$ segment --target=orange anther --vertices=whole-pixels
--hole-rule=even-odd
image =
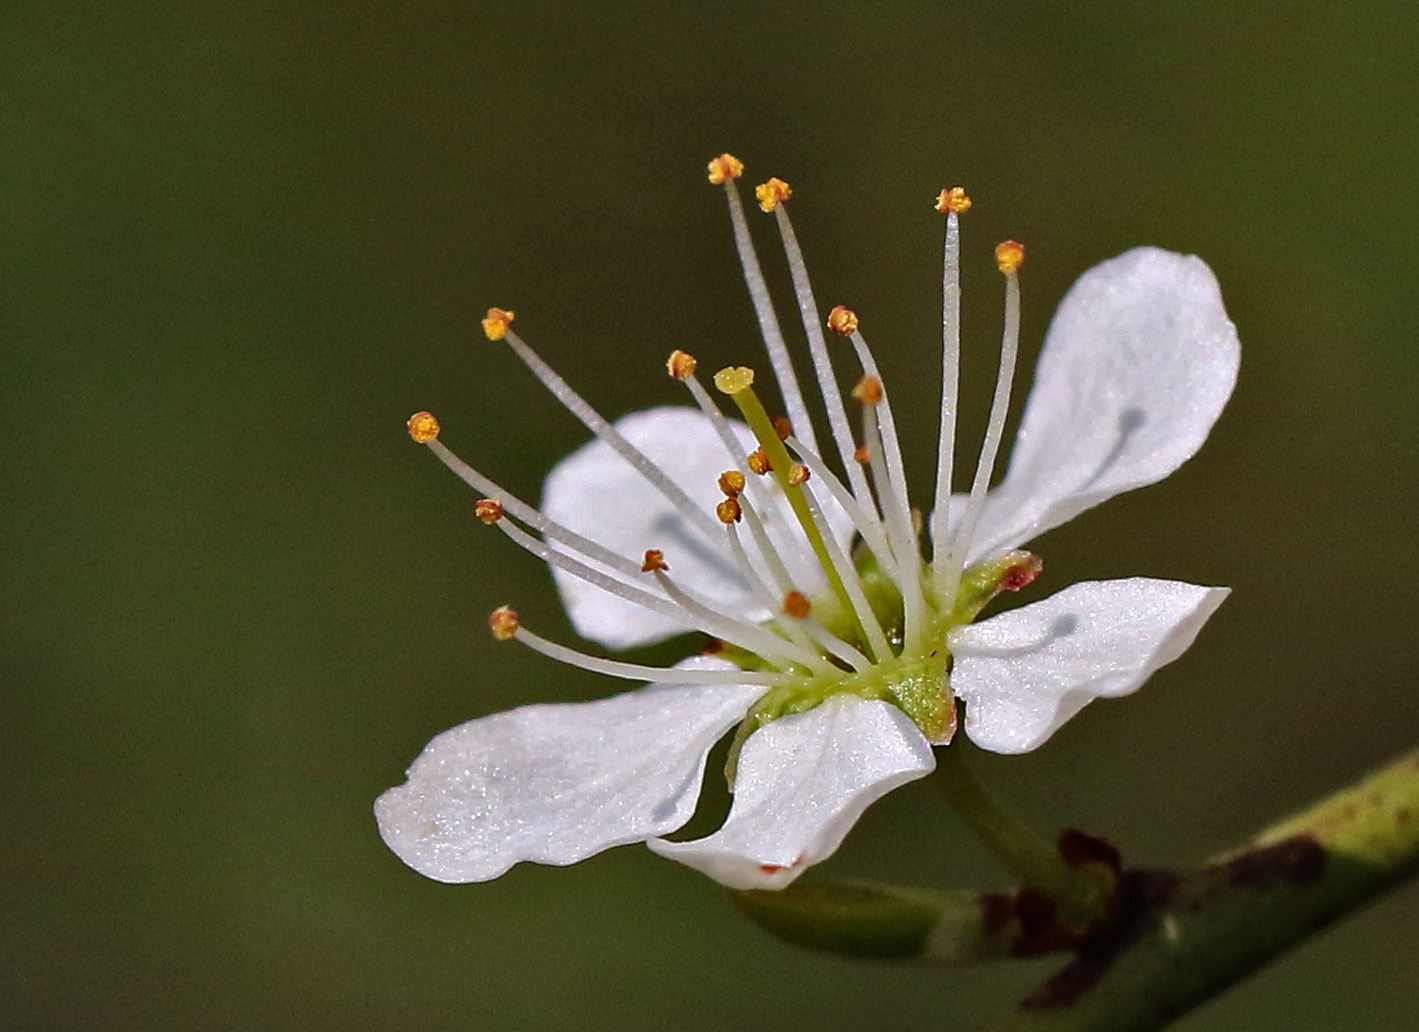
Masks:
[[[786,440],[793,432],[792,425],[789,419],[783,416],[776,416],[771,419],[771,423],[777,435],[780,440]]]
[[[808,618],[811,612],[811,602],[801,591],[794,590],[789,592],[785,597],[783,605],[783,612],[792,618],[798,620],[803,620]]]
[[[504,512],[502,503],[498,499],[479,499],[475,504],[475,514],[479,520],[490,525],[497,523],[502,517]]]
[[[683,381],[688,380],[696,372],[697,362],[694,357],[683,351],[677,349],[671,353],[666,362],[667,371],[671,377]]]
[[[431,412],[422,411],[410,416],[407,422],[409,434],[414,441],[421,444],[427,444],[436,439],[440,431],[440,425],[437,419]]]
[[[515,312],[494,307],[487,310],[486,316],[482,321],[482,327],[486,336],[489,341],[498,341],[504,339],[515,317]]]
[[[830,313],[827,321],[830,329],[843,336],[850,336],[857,331],[860,322],[855,312],[844,306],[840,305],[833,308]]]
[[[936,210],[941,213],[963,213],[968,210],[972,204],[963,187],[955,186],[941,192],[936,200]]]
[[[720,185],[729,179],[736,179],[740,177],[744,170],[743,162],[726,152],[708,162],[708,176],[709,182],[715,185]]]
[[[647,573],[668,570],[669,568],[664,559],[664,555],[662,551],[657,549],[650,549],[645,552],[641,571]]]
[[[875,406],[881,403],[883,396],[883,387],[879,378],[865,374],[851,392],[853,397],[868,406]]]
[[[792,190],[787,182],[775,177],[756,187],[755,194],[761,208],[764,212],[772,212],[782,203],[791,198]]]
[[[721,501],[716,507],[716,515],[720,521],[726,525],[739,522],[742,517],[742,506],[736,497],[730,496]]]
[[[995,255],[998,267],[1003,274],[1010,275],[1015,273],[1023,262],[1025,257],[1025,249],[1023,244],[1010,240],[996,246]]]
[[[790,485],[799,486],[807,482],[810,478],[811,473],[807,466],[798,464],[794,464],[790,468],[787,479]]]
[[[504,605],[494,610],[489,617],[489,626],[494,638],[500,641],[507,641],[513,639],[516,635],[520,625],[518,614],[508,606]]]
[[[862,445],[855,450],[853,458],[859,465],[867,465],[870,461],[870,453],[867,445]]]
[[[723,493],[728,497],[732,498],[738,496],[744,489],[746,482],[743,472],[737,470],[728,470],[718,478],[718,485]]]
[[[771,471],[772,466],[768,456],[762,447],[747,455],[747,464],[753,473],[761,476]]]

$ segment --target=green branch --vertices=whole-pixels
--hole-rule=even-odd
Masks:
[[[1033,993],[1015,1015],[999,1026],[1000,1032],[1146,1032],[1163,1027],[1193,1007],[1208,1000],[1339,917],[1355,910],[1419,870],[1419,752],[1415,752],[1301,813],[1259,833],[1251,842],[1197,871],[1179,876],[1152,875],[1155,898],[1140,900],[1122,939],[1101,949],[1081,951],[1076,960]]]

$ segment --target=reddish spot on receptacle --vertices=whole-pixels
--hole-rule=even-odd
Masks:
[[[1028,559],[1011,568],[1002,578],[999,584],[1000,590],[1011,591],[1019,591],[1037,579],[1042,570],[1043,563],[1039,556],[1031,555]]]

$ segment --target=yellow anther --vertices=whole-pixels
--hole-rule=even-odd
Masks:
[[[870,461],[870,451],[866,445],[862,445],[857,448],[854,453],[854,461],[861,465],[867,465]]]
[[[721,522],[727,525],[739,522],[742,517],[742,506],[736,497],[730,496],[721,501],[716,507],[716,515]]]
[[[875,406],[881,403],[883,396],[883,387],[879,378],[865,374],[851,392],[853,397],[868,406]]]
[[[792,424],[788,418],[783,416],[777,416],[770,419],[776,434],[780,440],[786,440],[793,432]]]
[[[733,156],[726,152],[708,162],[708,176],[709,182],[715,185],[720,185],[729,179],[738,179],[744,171],[743,163]]]
[[[648,573],[656,571],[662,571],[670,569],[664,560],[664,555],[662,551],[657,549],[650,549],[645,552],[641,571]]]
[[[502,517],[504,512],[502,503],[497,499],[481,499],[475,503],[475,514],[479,520],[490,525],[497,523]]]
[[[774,176],[754,189],[761,209],[765,212],[773,212],[779,205],[792,197],[792,190],[788,183]]]
[[[695,374],[697,366],[697,361],[694,357],[683,351],[677,349],[671,353],[666,362],[666,367],[670,376],[678,380],[685,381]]]
[[[832,309],[828,318],[828,325],[831,330],[843,336],[850,336],[858,330],[859,321],[855,312],[845,306],[839,305]]]
[[[747,455],[747,464],[752,472],[761,476],[771,471],[772,467],[768,456],[762,447]]]
[[[733,498],[738,496],[745,488],[746,480],[743,473],[738,470],[728,470],[718,478],[718,486],[727,497]]]
[[[1000,243],[995,250],[995,256],[998,267],[1002,273],[1009,275],[1014,274],[1023,262],[1025,257],[1025,246],[1013,240]]]
[[[811,602],[802,592],[795,590],[789,592],[785,597],[783,605],[783,612],[792,618],[798,620],[806,620],[811,613]]]
[[[807,482],[810,478],[811,474],[809,469],[805,465],[795,464],[790,467],[788,475],[788,481],[790,485],[799,486]]]
[[[715,374],[714,379],[715,386],[723,393],[727,395],[733,395],[751,387],[754,381],[754,373],[752,369],[747,367],[726,367]]]
[[[516,635],[520,625],[519,615],[508,606],[504,605],[494,610],[489,617],[489,627],[494,638],[500,641],[512,640]]]
[[[963,213],[970,209],[972,204],[963,187],[955,186],[941,192],[936,200],[936,210],[942,214],[951,213]]]
[[[486,336],[489,341],[499,341],[504,339],[515,316],[515,312],[493,307],[488,309],[486,317],[482,321],[482,327]]]
[[[436,439],[440,431],[440,425],[436,417],[428,411],[422,411],[410,416],[407,422],[409,434],[414,441],[421,444],[427,444]]]

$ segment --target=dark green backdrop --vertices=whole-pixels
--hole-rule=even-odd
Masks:
[[[1149,573],[1237,588],[1193,651],[1131,700],[1096,705],[1036,755],[988,763],[985,773],[1042,823],[1104,831],[1141,863],[1197,858],[1419,739],[1414,625],[1419,293],[1412,190],[1419,157],[1413,4],[1190,3],[552,4],[69,3],[10,0],[0,13],[0,455],[0,735],[5,817],[1,847],[0,1024],[16,1029],[963,1029],[1014,1000],[1044,967],[943,974],[848,964],[790,951],[739,919],[706,879],[631,847],[566,870],[521,868],[489,886],[440,887],[406,870],[377,839],[369,806],[432,734],[465,718],[527,701],[590,698],[614,687],[487,639],[484,613],[514,599],[539,626],[566,635],[545,571],[470,519],[473,497],[405,437],[403,418],[423,406],[443,416],[446,440],[531,496],[548,466],[585,436],[505,353],[481,340],[476,321],[490,303],[516,308],[520,327],[608,415],[678,398],[659,363],[676,346],[713,365],[758,358],[720,197],[703,182],[703,162],[724,148],[795,185],[794,213],[823,302],[849,301],[868,319],[885,373],[903,383],[898,405],[919,493],[931,476],[940,221],[928,204],[942,184],[963,181],[977,200],[967,222],[967,425],[980,433],[1001,299],[988,248],[1006,235],[1025,240],[1028,358],[1063,290],[1089,264],[1144,241],[1202,254],[1216,270],[1245,347],[1240,389],[1202,454],[1163,486],[1118,500],[1042,540],[1046,592],[1082,578]],[[1419,986],[1419,896],[1412,887],[1322,937],[1179,1025],[1182,1030],[1410,1030]],[[1000,876],[926,789],[914,785],[875,807],[831,867],[935,883],[995,885]]]

